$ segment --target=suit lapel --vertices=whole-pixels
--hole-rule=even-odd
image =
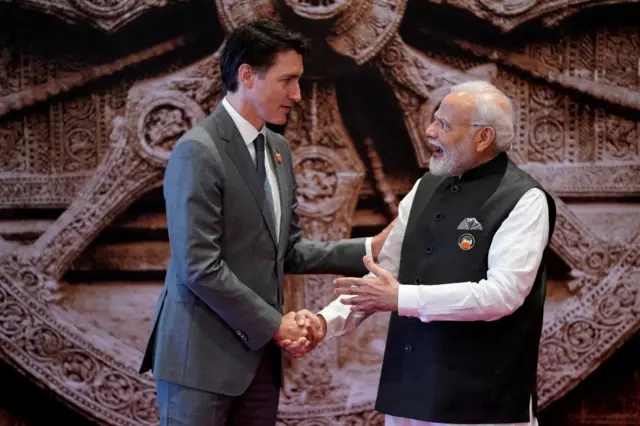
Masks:
[[[286,236],[288,231],[288,225],[287,227],[289,210],[292,203],[290,198],[288,189],[292,183],[291,182],[289,170],[291,169],[292,165],[286,163],[285,156],[282,154],[286,148],[282,144],[280,139],[272,130],[266,129],[267,138],[267,142],[269,149],[269,153],[277,180],[280,199],[281,209],[279,240],[279,248],[281,249],[287,240]]]
[[[221,104],[216,107],[214,115],[217,124],[218,132],[221,138],[227,141],[226,150],[232,160],[245,181],[256,201],[259,207],[272,239],[277,248],[277,242],[275,228],[267,202],[265,192],[258,179],[256,168],[255,164],[251,157],[244,141],[233,121]]]

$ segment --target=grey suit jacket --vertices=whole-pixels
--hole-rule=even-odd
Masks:
[[[167,164],[164,181],[164,190],[171,254],[163,290],[159,298],[140,372],[153,369],[153,377],[201,390],[235,396],[244,392],[253,378],[265,347],[279,327],[282,315],[284,273],[326,273],[361,275],[366,273],[362,260],[365,253],[364,238],[322,243],[302,239],[296,211],[296,186],[291,153],[285,138],[267,129],[267,151],[272,157],[279,186],[282,214],[279,242],[275,237],[275,227],[269,215],[264,191],[259,183],[255,165],[239,132],[223,106],[219,104],[211,115],[185,134],[177,143]],[[282,163],[275,162],[274,151],[280,154]]]

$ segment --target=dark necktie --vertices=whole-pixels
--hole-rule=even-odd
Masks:
[[[265,192],[265,197],[275,225],[275,211],[273,203],[273,200],[270,183],[266,177],[265,158],[265,140],[264,135],[260,133],[254,141],[256,152],[256,167],[259,180]]]

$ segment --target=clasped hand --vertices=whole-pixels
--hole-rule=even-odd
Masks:
[[[306,355],[317,346],[317,344],[323,340],[326,334],[326,323],[322,317],[315,315],[306,309],[296,312],[290,312],[282,317],[282,321],[280,327],[274,336],[274,341],[288,352],[291,357],[301,357]]]

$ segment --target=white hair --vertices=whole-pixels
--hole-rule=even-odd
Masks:
[[[514,109],[512,101],[502,92],[492,84],[484,81],[473,81],[458,84],[452,87],[450,93],[467,93],[473,96],[475,100],[476,110],[476,116],[473,123],[493,128],[495,133],[495,140],[496,148],[501,152],[506,152],[511,148],[511,144],[515,134],[514,123]]]

